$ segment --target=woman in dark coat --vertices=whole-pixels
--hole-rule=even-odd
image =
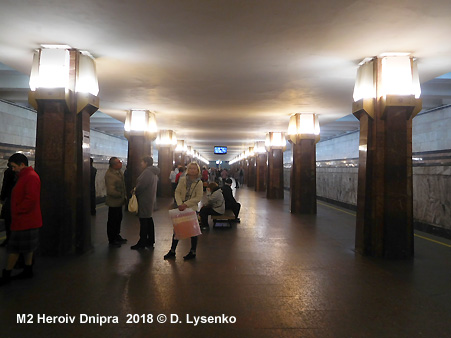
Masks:
[[[3,180],[1,192],[0,199],[3,203],[1,211],[0,218],[4,219],[5,229],[6,233],[6,237],[5,241],[0,244],[1,247],[5,247],[8,243],[11,231],[10,229],[11,223],[11,194],[16,181],[16,173],[12,170],[10,162],[7,163],[8,168],[5,170]]]
[[[158,181],[159,168],[153,166],[153,161],[152,157],[144,157],[141,162],[141,164],[143,171],[139,177],[137,178],[135,192],[138,202],[138,215],[140,223],[140,238],[136,245],[131,246],[132,250],[144,249],[146,247],[153,248],[155,241],[155,237],[154,224],[152,216],[156,198],[157,185]]]

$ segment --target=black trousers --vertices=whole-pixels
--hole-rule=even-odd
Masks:
[[[6,240],[9,240],[10,234],[11,236],[11,232],[10,228],[12,220],[11,217],[11,207],[10,198],[7,198],[5,202],[2,207],[1,213],[1,217],[4,218],[4,222],[6,235]]]
[[[191,237],[191,247],[190,251],[191,251],[195,253],[196,251],[198,239],[198,236],[193,236],[195,237]],[[179,240],[175,239],[175,238],[173,233],[172,240],[171,251],[175,252],[178,244]]]
[[[202,227],[209,227],[208,219],[208,215],[222,215],[213,210],[213,208],[208,206],[203,206],[200,211],[199,214],[201,219]]]
[[[122,206],[118,207],[109,207],[108,214],[107,229],[107,233],[108,239],[110,243],[116,241],[118,238],[120,234],[121,223],[123,215],[122,210]]]
[[[90,205],[91,215],[95,215],[96,213],[96,194],[95,190],[90,190]]]
[[[237,203],[229,207],[226,207],[227,210],[232,210],[235,216],[235,218],[238,218],[241,206],[241,204],[237,202]]]
[[[145,246],[152,246],[155,242],[155,237],[154,222],[152,217],[148,218],[139,218],[140,224],[140,238],[138,243]]]

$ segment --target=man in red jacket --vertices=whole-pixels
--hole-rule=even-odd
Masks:
[[[11,195],[11,214],[12,218],[11,229],[11,236],[7,247],[8,253],[7,262],[0,281],[0,285],[9,283],[11,279],[11,272],[15,265],[21,253],[25,259],[25,266],[23,271],[12,278],[17,279],[29,278],[33,277],[32,265],[33,253],[37,249],[39,237],[39,228],[42,227],[42,219],[40,207],[40,191],[41,183],[39,177],[32,167],[28,166],[28,160],[26,156],[20,153],[16,153],[9,158],[12,168],[18,175],[18,179]]]

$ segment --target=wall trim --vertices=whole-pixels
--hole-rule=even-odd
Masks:
[[[431,234],[432,235],[445,238],[447,239],[451,239],[451,230],[440,227],[430,224],[419,221],[414,219],[414,229],[420,231]]]

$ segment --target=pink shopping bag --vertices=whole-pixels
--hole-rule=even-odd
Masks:
[[[172,220],[174,230],[175,238],[179,240],[196,236],[200,235],[201,233],[200,227],[198,222],[197,215],[195,211],[189,208],[188,208],[183,211],[176,209],[169,210],[169,214]]]

